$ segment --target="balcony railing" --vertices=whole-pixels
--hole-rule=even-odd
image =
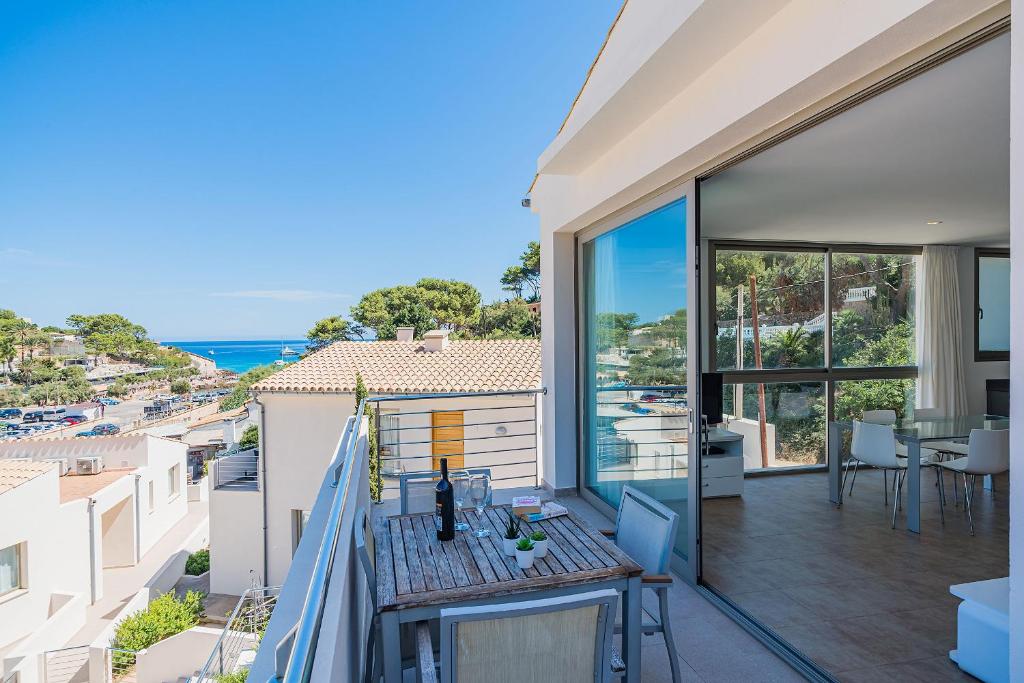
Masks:
[[[208,659],[202,668],[193,679],[201,683],[211,680],[249,666],[259,649],[262,636],[268,625],[276,603],[280,589],[276,587],[250,588],[239,599]]]
[[[215,489],[258,490],[258,452],[255,448],[226,456],[216,458],[210,462],[212,479]]]
[[[380,477],[380,500],[394,499],[400,495],[402,475],[426,474],[438,471],[440,457],[447,457],[450,469],[466,468],[471,469],[482,468],[490,470],[492,485],[497,488],[536,486],[540,483],[539,460],[540,444],[538,424],[542,389],[523,391],[503,391],[389,396],[370,398],[377,432],[378,451],[370,456],[375,459]]]

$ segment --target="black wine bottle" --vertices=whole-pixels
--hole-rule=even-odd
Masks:
[[[437,530],[437,538],[441,541],[449,541],[454,539],[455,531],[455,516],[454,491],[448,477],[448,471],[447,458],[440,458],[441,477],[435,488],[435,523]]]

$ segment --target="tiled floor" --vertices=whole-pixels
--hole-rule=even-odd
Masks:
[[[953,507],[951,478],[946,479],[947,502],[945,527],[940,523],[937,491],[931,469],[922,474],[922,534],[907,533],[902,512],[893,531],[884,505],[881,472],[860,471],[854,492],[839,510],[828,501],[826,475],[820,473],[748,478],[743,498],[705,501],[703,513],[703,578],[842,681],[923,681],[970,680],[948,658],[948,651],[955,647],[956,600],[948,592],[950,584],[1004,576],[1008,574],[1008,478],[996,479],[996,493],[983,491],[979,479],[975,504],[976,537],[969,536],[966,514]]]

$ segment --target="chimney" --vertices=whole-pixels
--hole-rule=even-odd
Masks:
[[[396,328],[397,341],[402,342],[409,342],[413,341],[415,328],[406,326]]]
[[[424,333],[424,350],[428,352],[434,352],[443,350],[448,347],[449,341],[448,336],[449,334],[447,330],[432,330]]]

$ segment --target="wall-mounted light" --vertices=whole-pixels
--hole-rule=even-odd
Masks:
[[[926,225],[937,225],[942,223],[944,221],[938,220],[928,220]]]
[[[495,433],[499,436],[503,436],[507,434],[509,429],[504,425],[498,425],[495,429]]]

